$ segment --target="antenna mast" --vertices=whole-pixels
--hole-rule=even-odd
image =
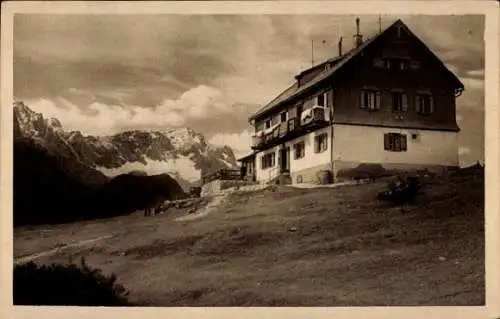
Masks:
[[[382,29],[381,15],[379,15],[379,33],[381,33]]]
[[[311,40],[311,67],[315,66],[314,65],[314,40]]]

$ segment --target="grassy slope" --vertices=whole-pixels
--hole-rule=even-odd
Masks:
[[[370,306],[395,305],[484,305],[484,219],[483,182],[479,180],[449,182],[438,181],[427,187],[427,199],[416,207],[390,208],[374,200],[375,195],[385,185],[371,184],[331,189],[315,189],[311,190],[286,188],[234,196],[216,211],[199,220],[184,222],[174,222],[171,215],[146,218],[136,215],[100,221],[50,227],[51,232],[42,232],[43,227],[15,229],[15,255],[24,255],[50,248],[61,242],[75,241],[113,234],[117,236],[84,248],[68,250],[53,256],[40,258],[40,262],[67,262],[69,257],[87,255],[89,265],[114,273],[131,291],[132,299],[146,305],[169,306]]]

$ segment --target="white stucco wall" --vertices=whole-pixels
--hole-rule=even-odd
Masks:
[[[285,147],[290,147],[290,169],[291,173],[296,172],[323,164],[330,163],[331,157],[330,127],[327,127],[310,133],[285,143]],[[271,149],[257,153],[256,156],[256,180],[262,182],[267,181],[275,177],[279,172],[279,152],[280,146],[276,146]],[[326,150],[320,153],[315,153],[314,150],[315,136],[319,135],[327,132],[328,137]],[[271,152],[276,152],[276,165],[273,167],[265,169],[261,169],[261,157]],[[293,145],[301,141],[305,141],[305,156],[299,159],[294,159],[294,149]]]
[[[452,132],[389,128],[345,125],[335,125],[334,130],[335,144],[334,142],[335,161],[375,163],[414,164],[459,166],[458,143],[458,133]],[[392,152],[384,150],[384,133],[399,133],[407,135],[407,152]],[[412,141],[412,134],[417,133],[419,136],[417,141]]]
[[[334,125],[334,157],[335,161],[358,163],[403,164],[436,165],[459,166],[458,141],[458,133],[452,132],[405,129],[347,125]],[[285,146],[290,148],[290,169],[291,173],[297,172],[331,162],[331,141],[330,126],[319,130],[285,143]],[[279,172],[279,145],[273,148],[256,154],[256,175],[257,181],[264,182],[274,178]],[[399,133],[407,135],[407,152],[392,152],[384,150],[384,133]],[[314,137],[323,133],[328,133],[327,150],[321,153],[314,153]],[[276,152],[276,166],[262,170],[260,165],[262,156],[270,152]],[[305,157],[295,160],[293,144],[303,140],[305,144]],[[418,133],[418,138],[415,142],[411,136]]]
[[[278,159],[279,161],[277,149],[278,151],[278,146],[273,147],[267,150],[256,153],[255,161],[255,170],[256,180],[259,182],[263,182],[267,181],[271,179],[275,176],[279,164]],[[265,169],[262,169],[261,162],[263,156],[273,152],[275,152],[275,159],[276,157],[275,165],[274,167],[270,167]]]
[[[296,172],[323,164],[330,163],[331,157],[331,148],[330,131],[330,127],[328,127],[306,134],[306,135],[286,143],[285,145],[290,148],[290,169],[291,173]],[[315,136],[323,134],[323,133],[327,133],[328,137],[327,144],[327,149],[320,153],[314,153],[315,140]],[[305,156],[299,159],[295,160],[294,157],[294,150],[293,145],[299,142],[304,140],[305,144]]]

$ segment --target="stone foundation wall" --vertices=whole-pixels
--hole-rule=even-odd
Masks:
[[[243,180],[214,180],[208,183],[207,183],[202,186],[201,195],[202,197],[215,195],[220,193],[224,190],[233,187],[238,187],[257,184],[258,183],[254,182]]]
[[[292,184],[300,184],[302,179],[302,183],[310,183],[314,184],[319,183],[319,173],[324,170],[331,170],[331,165],[330,163],[326,163],[309,168],[300,170],[296,172],[292,172],[291,174]]]
[[[368,166],[375,165],[380,165],[381,170],[375,172],[387,175],[393,175],[406,172],[411,173],[425,170],[437,176],[446,176],[449,171],[457,169],[455,167],[440,165],[407,164],[394,163],[385,163],[381,164],[368,164]],[[348,180],[352,180],[356,177],[367,178],[366,172],[357,170],[358,166],[364,163],[356,162],[335,161],[335,182],[340,182]],[[292,184],[306,183],[313,184],[318,184],[321,172],[325,170],[331,170],[331,164],[327,163],[291,173]]]
[[[446,176],[450,170],[456,169],[456,167],[441,165],[408,164],[394,163],[384,163],[376,164],[364,163],[370,165],[379,165],[385,171],[381,171],[382,174],[393,175],[407,172],[408,173],[412,173],[421,171],[425,170],[432,174],[439,176]],[[364,172],[357,171],[358,166],[363,163],[357,162],[336,161],[335,163],[336,181],[343,181],[351,179],[352,175],[364,175]]]

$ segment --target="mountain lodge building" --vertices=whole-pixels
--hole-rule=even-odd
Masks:
[[[423,168],[440,171],[459,166],[458,141],[459,128],[456,121],[456,99],[464,90],[463,84],[420,39],[416,37],[402,21],[398,20],[375,36],[364,41],[359,29],[359,19],[356,19],[357,29],[353,48],[343,54],[341,37],[339,43],[339,54],[296,75],[294,83],[274,99],[251,116],[249,120],[255,131],[252,144],[253,154],[239,159],[247,175],[260,182],[272,180],[284,171],[289,172],[293,183],[315,182],[318,172],[326,170],[332,172],[335,180],[340,180],[340,172],[354,168],[360,164],[379,164],[386,169],[410,170]]]

